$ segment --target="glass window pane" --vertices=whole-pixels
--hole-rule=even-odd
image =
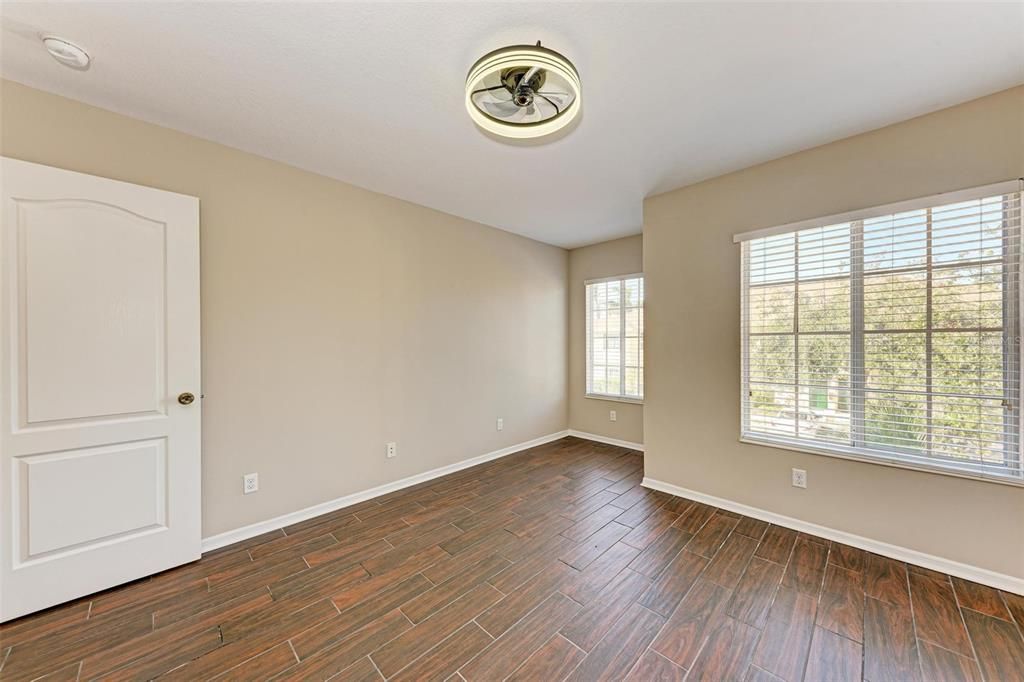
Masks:
[[[800,384],[805,385],[818,385],[826,387],[847,385],[849,381],[850,339],[848,335],[815,335],[801,337],[799,346],[800,350]]]
[[[790,383],[795,382],[795,351],[794,336],[766,336],[764,337],[751,337],[749,344],[749,380],[753,382]]]
[[[605,342],[607,362],[609,366],[619,367],[621,362],[620,343],[620,339],[617,337],[608,337]]]
[[[864,279],[864,308],[865,328],[871,330],[908,329],[925,329],[927,321],[927,273],[922,271],[905,273],[868,276]]]
[[[621,303],[621,282],[616,280],[605,283],[607,290],[607,296],[606,303],[609,308],[618,308]]]
[[[621,331],[621,314],[620,309],[616,308],[608,310],[605,324],[606,326],[606,335],[609,337],[619,338]]]
[[[938,269],[934,271],[932,295],[933,311],[933,326],[937,328],[1000,328],[1003,323],[1003,269],[1001,264],[994,265]]]
[[[803,280],[848,275],[850,271],[850,223],[805,230],[798,233],[798,264],[799,278]]]
[[[781,332],[790,333],[794,331],[794,321],[795,309],[794,305],[795,287],[791,283],[782,285],[768,285],[751,288],[748,293],[748,305],[749,329],[751,333],[774,333]]]
[[[1003,425],[1003,410],[999,401],[959,397],[935,396],[933,400],[933,446],[935,455],[960,459],[1001,463],[1003,456],[1002,439]]]
[[[1000,258],[1002,254],[1002,196],[939,206],[932,209],[933,249],[933,263],[940,264]]]
[[[626,367],[639,367],[640,363],[639,338],[626,338],[626,344],[625,363]]]
[[[607,367],[606,380],[607,393],[615,395],[620,393],[620,367],[617,363]]]
[[[799,433],[802,438],[839,442],[848,442],[850,437],[849,391],[850,336],[846,335],[816,335],[800,337],[800,356]]]
[[[751,387],[751,395],[749,399],[750,412],[749,427],[752,432],[789,437],[795,437],[796,431],[796,425],[795,392],[793,386],[777,385],[757,385]]]
[[[867,334],[864,339],[865,385],[867,389],[889,389],[915,391],[926,391],[926,336],[922,333],[882,334]]]
[[[625,333],[627,337],[638,337],[641,331],[640,324],[640,318],[641,310],[638,308],[630,308],[626,310]]]
[[[750,284],[756,284],[775,283],[794,280],[795,271],[795,255],[794,251],[795,235],[791,233],[751,240],[748,244],[748,272]]]
[[[637,278],[625,280],[625,288],[626,296],[625,305],[630,306],[639,306],[641,302],[640,286],[641,280]]]
[[[932,346],[933,354],[933,392],[984,395],[1001,398],[1003,394],[1003,341],[1001,332],[936,332],[933,336]]]
[[[927,215],[925,209],[864,220],[863,225],[863,246],[865,271],[923,266],[927,263]]]
[[[639,370],[636,368],[627,368],[625,371],[625,376],[626,380],[625,391],[626,395],[635,397],[639,395]]]
[[[850,284],[848,279],[803,282],[799,284],[799,327],[801,332],[818,331],[846,331],[850,329]]]
[[[926,435],[926,406],[925,397],[921,395],[894,394],[867,392],[865,396],[865,440],[869,445],[907,451],[919,451],[925,447]]]

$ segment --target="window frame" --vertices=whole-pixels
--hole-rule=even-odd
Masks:
[[[626,307],[624,294],[620,298],[620,360],[619,364],[620,376],[620,393],[598,393],[591,390],[592,381],[593,349],[591,333],[592,312],[590,304],[590,285],[618,281],[623,285],[626,280],[639,279],[643,285],[645,294],[646,283],[643,272],[589,279],[584,280],[584,298],[585,384],[584,398],[643,405],[645,393],[645,382],[643,382],[644,365],[643,358],[644,323],[642,320],[639,334],[639,366],[641,393],[639,398],[624,394],[626,361],[625,344],[625,313]],[[645,296],[642,294],[639,307],[643,316]]]
[[[858,307],[855,289],[864,287],[863,261],[853,256],[855,248],[863,249],[863,241],[855,243],[854,230],[862,228],[864,221],[887,215],[919,210],[928,210],[928,234],[931,234],[931,208],[998,195],[1015,195],[1018,203],[1016,246],[1013,254],[1004,249],[1002,256],[1004,285],[1003,302],[1004,321],[1010,314],[1011,326],[1004,323],[1003,334],[1011,336],[1011,348],[1004,353],[1003,373],[1018,372],[1022,365],[1022,333],[1024,329],[1024,275],[1020,272],[1024,261],[1024,215],[1024,180],[1019,179],[904,201],[752,231],[735,235],[734,242],[740,243],[765,237],[793,233],[812,228],[849,223],[851,232],[851,260],[849,273],[851,297],[850,339],[851,357],[858,352],[856,336],[862,346],[865,336],[863,318],[863,293]],[[923,462],[896,451],[886,453],[857,446],[855,421],[864,417],[863,409],[851,408],[851,446],[750,431],[749,390],[750,333],[747,327],[750,289],[749,282],[748,259],[745,246],[741,258],[740,278],[741,298],[740,343],[741,347],[740,386],[740,442],[844,459],[1020,487],[1024,486],[1024,387],[1019,387],[1016,404],[1011,408],[1015,415],[1015,428],[1005,432],[1014,434],[1017,447],[1016,458],[1003,470],[981,464],[938,458],[933,462]],[[930,261],[920,270],[928,273],[929,290],[935,265]],[[851,399],[855,400],[856,388],[853,384],[855,368],[851,363]],[[929,336],[935,331],[929,326],[927,331]]]

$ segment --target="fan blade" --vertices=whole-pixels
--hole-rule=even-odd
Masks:
[[[504,84],[496,86],[474,90],[470,95],[475,95],[481,93],[488,92],[496,90],[504,90],[508,91],[508,89]]]
[[[562,111],[558,104],[542,94],[538,93],[536,94],[554,107],[556,111],[556,115]]]
[[[496,103],[484,102],[478,104],[493,116],[501,118],[507,118],[519,112],[520,108],[510,101],[506,102],[500,102]]]
[[[566,108],[574,101],[574,97],[572,94],[563,92],[537,92],[536,95],[544,98],[561,108]]]

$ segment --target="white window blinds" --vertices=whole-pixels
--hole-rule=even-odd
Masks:
[[[643,316],[644,282],[642,274],[586,281],[586,338],[587,346],[586,389],[587,395],[639,401],[643,399]]]
[[[739,236],[742,246],[742,439],[837,454],[1015,481],[1021,480],[1019,344],[1021,198],[1020,183],[1013,182]]]

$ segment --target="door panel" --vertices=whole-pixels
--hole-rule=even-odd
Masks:
[[[199,558],[201,541],[200,404],[180,405],[176,398],[182,391],[200,395],[198,202],[195,198],[2,157],[2,222],[0,226],[0,475],[0,622]]]
[[[82,201],[15,201],[17,208],[23,290],[19,293],[24,339],[19,363],[24,369],[25,404],[23,422],[25,426],[52,421],[161,411],[165,382],[165,224],[105,204]]]
[[[15,485],[27,493],[19,512],[24,520],[26,543],[16,543],[22,550],[18,565],[52,552],[73,549],[80,550],[118,535],[164,526],[166,519],[166,478],[165,441],[161,439],[19,458],[19,480]],[[75,523],[68,523],[67,512],[75,509]]]

